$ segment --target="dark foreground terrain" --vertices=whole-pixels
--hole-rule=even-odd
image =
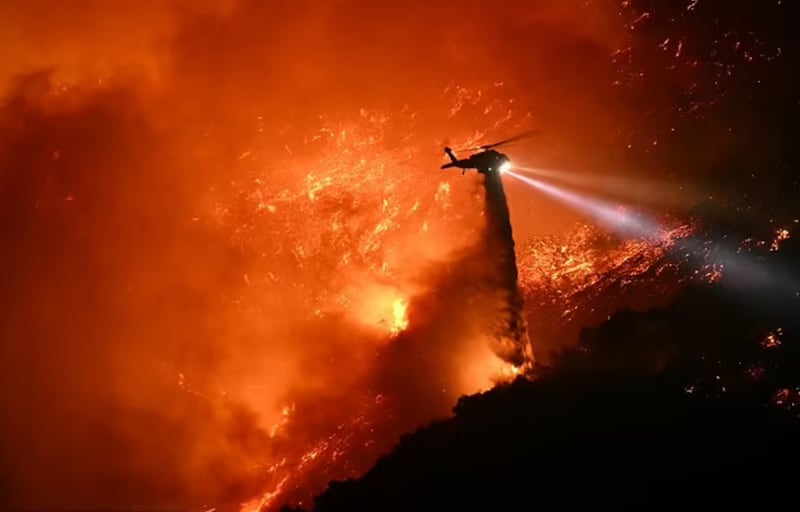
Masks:
[[[688,288],[668,307],[643,313],[619,312],[598,328],[585,330],[577,347],[561,354],[551,368],[543,369],[534,381],[521,380],[477,396],[462,398],[452,419],[435,423],[401,439],[396,449],[360,479],[333,483],[317,498],[315,511],[532,508],[536,503],[653,506],[676,499],[688,504],[703,499],[718,504],[756,498],[760,503],[780,498],[796,477],[800,452],[800,345],[798,341],[798,298],[787,286],[765,281],[744,287],[730,274],[719,283]],[[785,276],[781,283],[791,283],[798,275],[791,271],[798,259],[797,243],[789,239],[779,252],[747,255],[753,264]]]

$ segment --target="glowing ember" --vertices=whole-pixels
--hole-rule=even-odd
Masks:
[[[781,337],[783,333],[782,329],[778,328],[775,332],[768,333],[766,337],[762,340],[761,345],[764,348],[769,349],[773,348],[778,347],[782,344]]]
[[[783,388],[776,391],[771,398],[771,403],[776,406],[785,410],[799,414],[800,406],[800,388]]]
[[[775,237],[770,245],[770,251],[774,252],[779,250],[782,242],[790,238],[790,231],[784,228],[782,228],[778,230],[777,229]]]

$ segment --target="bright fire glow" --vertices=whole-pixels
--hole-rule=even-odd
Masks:
[[[391,334],[396,335],[408,328],[409,323],[407,313],[408,315],[408,302],[403,298],[395,298],[392,304],[393,322],[392,321]]]
[[[16,494],[72,503],[75,489],[86,490],[86,510],[106,506],[112,497],[86,482],[103,482],[120,493],[116,508],[172,497],[178,510],[190,503],[221,509],[233,490],[262,491],[250,507],[271,508],[287,500],[305,503],[331,479],[359,475],[403,433],[449,413],[460,394],[477,392],[523,372],[498,358],[475,325],[482,311],[446,286],[471,280],[463,265],[478,238],[485,221],[479,175],[439,172],[443,146],[474,147],[520,133],[535,121],[551,132],[546,144],[513,146],[514,162],[534,152],[546,162],[568,155],[590,163],[609,146],[590,143],[600,134],[625,132],[615,79],[640,80],[620,43],[634,32],[618,20],[619,3],[556,0],[504,2],[495,21],[514,30],[514,47],[505,38],[463,38],[487,26],[482,9],[466,9],[455,23],[443,23],[458,3],[414,1],[400,9],[387,2],[324,2],[311,11],[301,2],[83,2],[80,10],[63,3],[14,0],[3,3],[0,30],[8,55],[0,62],[2,199],[1,259],[5,266],[3,331],[25,364],[10,359],[2,368],[8,379],[38,393],[11,395],[2,433],[12,450]],[[513,215],[521,280],[530,313],[561,322],[580,314],[591,296],[662,270],[665,239],[608,243],[593,227],[568,228],[568,209],[548,208]],[[620,59],[622,69],[609,69],[608,54]],[[48,454],[46,466],[26,446]],[[114,458],[100,448],[112,443]]]

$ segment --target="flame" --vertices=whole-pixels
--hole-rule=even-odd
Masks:
[[[363,394],[366,400],[351,413],[339,413],[335,423],[299,438],[295,430],[304,431],[303,409],[297,404],[289,418],[282,403],[283,417],[270,426],[273,439],[285,438],[291,452],[267,463],[270,476],[261,500],[245,505],[266,510],[284,500],[303,503],[330,478],[343,478],[366,468],[353,462],[359,453],[378,455],[398,433],[390,418],[391,397],[369,394],[364,388],[371,367],[354,361],[369,361],[375,350],[401,340],[400,335],[414,330],[411,314],[416,298],[431,293],[429,272],[473,245],[481,225],[465,215],[481,208],[481,202],[466,179],[455,187],[435,173],[418,174],[407,166],[429,161],[404,140],[417,113],[362,109],[356,119],[326,120],[306,141],[306,149],[294,144],[291,155],[274,163],[287,169],[279,175],[254,169],[251,179],[236,182],[238,202],[217,206],[214,223],[232,227],[233,242],[249,251],[279,242],[272,257],[265,252],[248,272],[242,304],[262,304],[265,297],[277,295],[306,305],[310,317],[324,323],[340,318],[363,330],[363,336],[347,335],[345,354],[332,354],[334,365],[348,365],[346,374],[330,373],[336,387]],[[476,338],[452,345],[453,375],[442,369],[442,394],[454,398],[439,414],[445,414],[458,395],[481,391],[522,372],[499,358],[490,348],[488,340]],[[479,94],[473,105],[506,103],[499,88],[495,97]],[[270,270],[277,262],[293,270],[280,275]],[[331,389],[332,381],[322,380],[313,393]],[[508,122],[507,115],[489,126],[495,129]],[[468,102],[447,115],[458,115]],[[464,144],[477,136],[460,136]],[[271,417],[268,404],[263,404],[264,414]],[[376,430],[376,424],[383,424],[384,433]],[[432,159],[427,165],[436,166],[438,159]],[[354,363],[339,363],[344,357]],[[255,150],[244,161],[254,158]]]
[[[56,404],[88,404],[76,424],[97,425],[104,439],[133,438],[130,449],[109,464],[106,456],[85,474],[57,465],[98,444],[91,434],[61,451],[62,432],[46,437],[56,454],[47,477],[26,452],[13,461],[26,469],[30,495],[45,494],[53,474],[64,489],[99,475],[131,472],[146,489],[176,488],[177,499],[221,499],[241,482],[257,481],[263,494],[244,509],[270,509],[288,500],[306,501],[330,479],[358,475],[395,442],[397,436],[448,412],[459,394],[478,392],[527,371],[500,359],[468,324],[476,308],[459,297],[436,297],[437,277],[474,244],[486,219],[474,177],[438,172],[442,146],[475,147],[541,123],[553,137],[537,147],[516,146],[513,161],[561,159],[568,153],[593,164],[608,142],[592,143],[599,133],[631,138],[610,80],[622,86],[642,82],[635,46],[615,51],[613,76],[607,75],[605,56],[632,31],[608,26],[618,6],[554,1],[507,3],[497,20],[513,22],[516,36],[529,38],[523,66],[505,38],[484,38],[472,48],[460,33],[486,26],[483,15],[463,15],[457,24],[440,24],[453,7],[425,1],[393,13],[381,1],[310,11],[289,1],[267,9],[264,2],[226,1],[217,6],[166,8],[159,2],[132,3],[120,11],[117,3],[91,2],[86,9],[60,8],[56,2],[9,2],[11,16],[0,16],[14,50],[0,65],[0,83],[25,75],[3,104],[1,155],[4,166],[3,218],[11,219],[0,253],[10,275],[6,318],[9,337],[32,341],[19,350],[36,363],[55,354],[28,374],[9,364],[10,379],[56,374],[64,378],[25,383]],[[565,227],[567,214],[536,202],[537,213],[513,216],[515,232],[536,233],[530,240],[517,239],[519,274],[529,313],[563,324],[594,308],[598,295],[644,281],[658,290],[673,267],[662,256],[691,226],[676,226],[661,242],[613,241],[591,226]],[[43,408],[28,406],[25,396],[15,408],[13,438],[25,438]],[[688,39],[671,37],[664,45],[675,58],[692,59]],[[169,445],[170,462],[143,460],[156,437]],[[692,86],[682,113],[700,115],[701,91]],[[426,307],[449,301],[451,318],[431,319]],[[638,25],[651,18],[625,1],[622,11]],[[413,346],[417,333],[437,320],[449,329],[424,331],[422,348]],[[80,386],[94,375],[111,381],[100,397],[97,386]],[[478,52],[482,73],[464,73]],[[414,389],[413,408],[397,397]],[[356,33],[376,42],[365,46],[347,35]],[[262,23],[277,20],[282,30],[264,31]],[[709,267],[701,275],[718,279],[720,269]],[[363,22],[371,18],[393,20],[388,26]],[[417,33],[421,34],[396,45],[397,35]],[[447,341],[426,352],[435,335]],[[644,122],[638,137],[655,137]],[[789,236],[779,231],[774,245]],[[728,35],[717,44],[732,46]]]
[[[318,125],[291,139],[292,150],[267,153],[264,149],[278,134],[257,132],[237,156],[238,171],[227,187],[209,191],[208,202],[186,219],[224,237],[241,260],[232,285],[213,289],[220,313],[213,325],[226,350],[209,373],[180,367],[177,387],[217,412],[234,404],[248,409],[269,442],[241,456],[242,466],[257,467],[263,496],[242,506],[246,510],[269,510],[287,501],[305,503],[331,479],[351,477],[364,470],[404,432],[448,412],[459,395],[479,392],[523,374],[526,369],[504,361],[493,351],[489,340],[469,328],[450,333],[452,324],[465,323],[477,312],[459,296],[438,299],[453,302],[452,318],[442,318],[445,362],[427,375],[417,371],[429,357],[422,346],[398,382],[386,383],[386,371],[375,360],[412,338],[419,319],[429,314],[417,301],[436,294],[435,274],[461,272],[448,266],[462,253],[470,251],[484,226],[484,210],[472,178],[426,171],[440,162],[420,145],[409,143],[420,112],[372,108],[334,118],[321,117]],[[559,309],[557,317],[569,318],[577,312],[584,296],[614,276],[631,281],[653,270],[666,248],[687,229],[679,225],[657,244],[634,240],[610,244],[596,228],[581,226],[558,235],[535,238],[518,243],[520,286],[540,299],[528,302],[529,312],[544,312],[544,301]],[[528,114],[514,109],[501,85],[467,94],[465,88],[444,91],[446,118],[489,111],[499,114],[479,115],[487,132],[515,132]],[[406,384],[425,390],[413,399],[421,409],[403,416],[393,409]],[[485,133],[455,133],[454,145],[472,145]],[[469,276],[456,275],[461,281],[469,282]],[[204,283],[194,275],[197,288]]]
[[[408,328],[409,323],[408,318],[408,304],[405,298],[399,297],[394,299],[392,306],[393,320],[391,330],[392,335],[396,335]]]
[[[690,225],[677,223],[658,240],[615,240],[597,227],[580,225],[560,236],[530,239],[520,245],[520,284],[540,301],[528,304],[529,313],[541,312],[543,301],[549,301],[559,309],[563,319],[569,319],[592,295],[603,295],[604,287],[622,282],[623,286],[649,274],[659,275],[675,264],[664,255],[679,241],[695,232]],[[377,397],[350,421],[337,427],[337,432],[349,432],[348,436],[334,434],[312,445],[297,458],[298,462],[288,474],[289,480],[278,480],[283,490],[275,488],[267,492],[259,510],[267,510],[277,494],[291,488],[297,491],[303,488],[305,480],[316,474],[336,474],[336,469],[360,444],[361,448],[372,446],[375,441],[359,439],[383,413],[382,400]],[[485,391],[502,382],[508,382],[524,374],[527,368],[513,365],[503,360],[490,350],[488,340],[475,338],[459,356],[460,360],[456,385],[461,392],[475,393]],[[361,306],[359,316],[372,319],[375,326],[386,324],[379,319],[391,311],[389,334],[395,336],[409,328],[409,300],[395,290],[379,287],[363,294],[376,313],[366,314],[367,308]]]
[[[522,368],[503,360],[488,348],[488,340],[476,339],[469,354],[464,357],[461,363],[459,372],[460,376],[458,384],[461,389],[468,390],[472,393],[477,393],[486,391],[498,384],[512,380],[522,372]]]
[[[522,244],[519,257],[520,279],[525,292],[536,299],[535,306],[558,308],[562,320],[569,320],[584,302],[593,295],[602,294],[607,287],[614,284],[624,287],[641,282],[648,275],[657,276],[676,266],[675,260],[666,257],[677,241],[689,237],[695,229],[687,223],[673,222],[673,226],[665,230],[658,240],[645,240],[639,239],[619,240],[596,226],[581,224],[571,231],[556,235],[534,238]]]
[[[262,283],[270,288],[293,288],[293,283],[304,283],[297,292],[320,319],[341,315],[370,332],[380,346],[413,328],[409,315],[415,297],[428,293],[424,277],[429,267],[470,246],[479,226],[463,225],[463,214],[479,207],[466,186],[454,187],[431,176],[426,187],[430,194],[419,194],[406,180],[406,171],[399,162],[419,159],[409,147],[384,145],[392,130],[388,120],[399,118],[383,111],[362,111],[359,121],[323,127],[311,141],[323,143],[314,172],[295,182],[286,179],[270,184],[270,177],[264,174],[243,185],[244,215],[227,206],[217,221],[237,225],[235,241],[246,246],[260,246],[264,222],[272,229],[293,226],[282,234],[285,243],[280,249],[300,271],[312,273],[318,261],[334,262],[330,281],[301,280],[296,272],[293,282],[269,273]],[[613,282],[632,283],[646,275],[663,272],[672,265],[664,256],[676,241],[693,233],[692,226],[674,222],[659,240],[615,240],[597,227],[582,224],[556,235],[530,238],[518,244],[520,286],[529,298],[528,314],[540,314],[549,307],[558,309],[558,318],[570,320],[591,295],[598,295]],[[375,429],[388,415],[384,398],[365,401],[353,415],[317,437],[281,464],[271,466],[276,476],[257,505],[263,511],[287,499],[302,503],[329,478],[353,475],[357,468],[348,461],[358,452],[373,453],[386,443]],[[490,348],[489,340],[476,335],[451,355],[457,369],[440,391],[455,395],[480,392],[523,375],[527,369],[502,360]],[[281,421],[276,431],[292,436],[288,421]],[[265,204],[273,205],[268,217],[253,217],[251,212],[262,213]],[[310,165],[295,158],[285,161],[287,167]],[[351,213],[342,205],[358,205],[353,211],[374,213]],[[405,246],[413,239],[412,257]],[[360,351],[357,339],[349,350]],[[360,193],[354,194],[354,184],[359,183]]]

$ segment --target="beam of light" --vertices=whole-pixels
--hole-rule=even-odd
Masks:
[[[693,199],[701,196],[699,191],[685,184],[678,186],[668,182],[637,178],[635,179],[620,175],[615,175],[565,171],[563,170],[515,165],[514,169],[520,171],[525,175],[587,189],[596,190],[619,197],[630,198],[638,198],[647,197],[648,201],[666,205],[684,204]]]
[[[685,239],[681,248],[685,256],[702,264],[702,262],[710,263],[721,270],[723,276],[728,276],[722,282],[728,289],[738,292],[741,296],[767,307],[774,302],[780,303],[789,298],[793,299],[800,296],[800,283],[792,271],[779,263],[765,261],[756,254],[751,254],[723,242],[712,240],[702,240],[696,237]]]
[[[796,279],[784,269],[771,265],[752,256],[727,247],[723,243],[692,237],[684,240],[680,247],[685,256],[702,266],[710,264],[722,270],[723,275],[729,278],[722,281],[728,288],[746,295],[759,290],[785,297],[787,292],[796,296],[800,287]],[[599,199],[585,196],[539,180],[509,171],[504,174],[518,180],[592,218],[600,224],[620,234],[649,240],[655,242],[662,241],[668,232],[663,226],[641,214],[627,211],[621,207]],[[781,236],[788,237],[788,233]]]
[[[602,225],[622,235],[648,239],[659,239],[664,236],[665,230],[655,222],[642,215],[629,212],[620,206],[594,198],[584,196],[530,177],[524,176],[510,170],[504,173],[563,203],[576,210],[589,216]]]

